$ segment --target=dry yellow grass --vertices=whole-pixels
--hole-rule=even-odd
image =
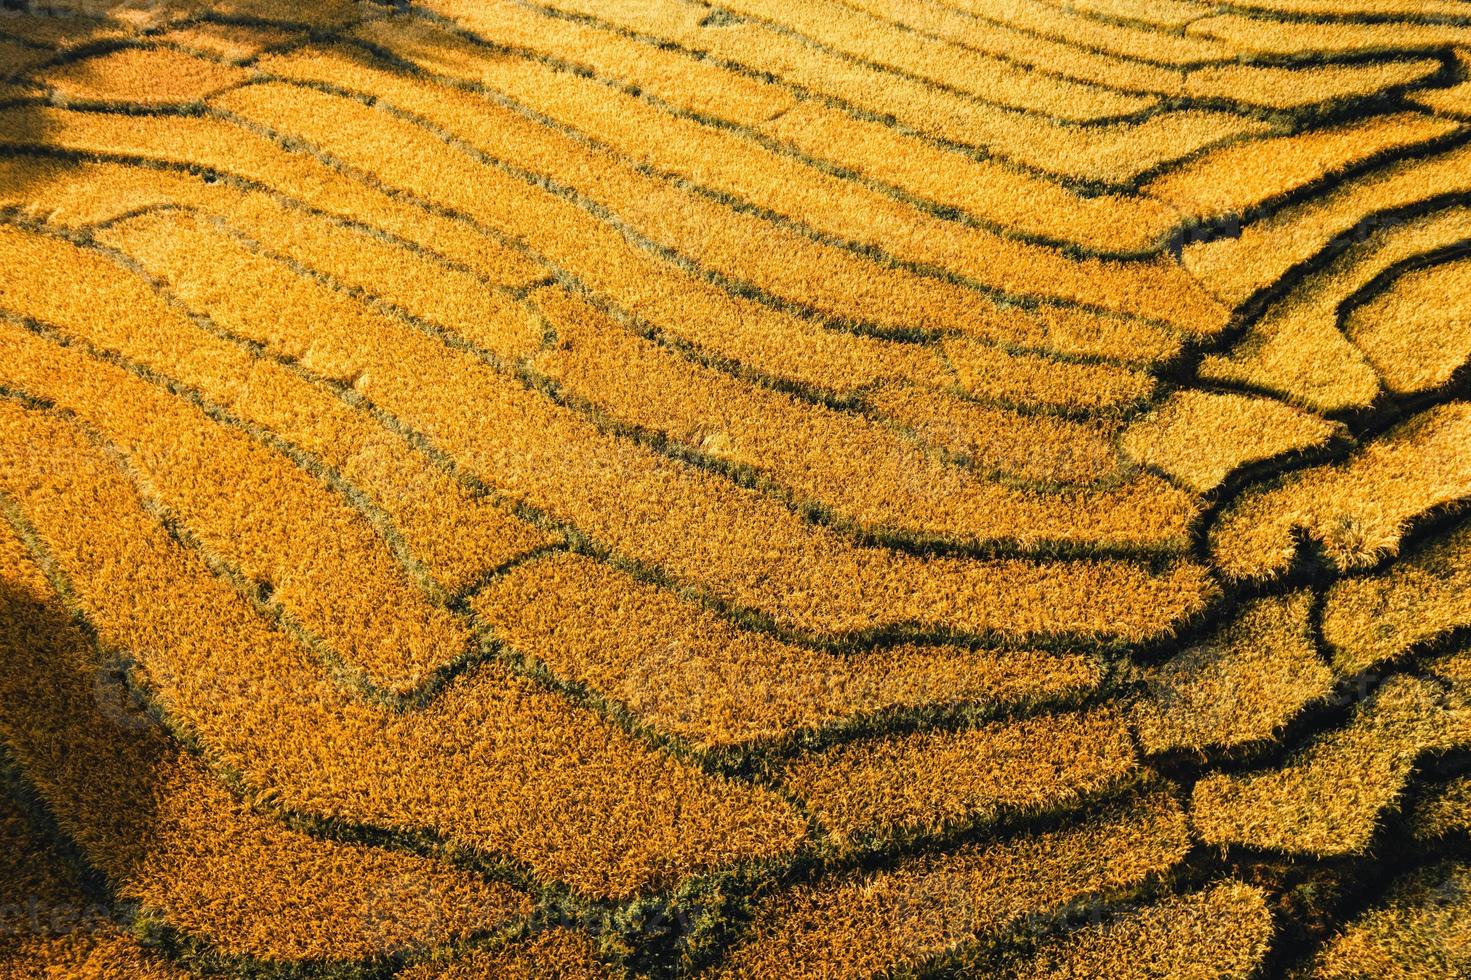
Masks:
[[[802,2],[782,4],[761,0],[732,0],[724,9],[752,18],[752,23],[771,24],[783,33],[794,31],[819,51],[868,68],[891,71],[909,80],[918,91],[937,91],[961,102],[977,97],[989,105],[1032,111],[1072,121],[1089,121],[1127,115],[1148,108],[1155,100],[1029,72],[1026,68],[965,48],[886,28],[883,21],[844,4]],[[674,0],[650,0],[646,3],[611,8],[585,0],[555,0],[554,8],[595,16],[614,24],[654,36],[691,41],[704,40],[706,32],[697,30],[704,13]]]
[[[1126,726],[1115,712],[1107,710],[1039,716],[1016,722],[999,722],[951,733],[897,736],[841,745],[803,757],[782,769],[778,779],[830,835],[831,843],[841,852],[893,838],[924,837],[950,832],[1006,817],[1065,811],[1117,785],[1136,771],[1135,756]]]
[[[1409,814],[1409,826],[1416,839],[1427,841],[1436,841],[1454,836],[1471,834],[1471,776],[1463,776],[1427,789]]]
[[[445,942],[531,912],[527,896],[434,861],[357,845],[340,844],[292,831],[233,796],[196,758],[182,753],[135,705],[115,674],[117,654],[95,644],[77,627],[11,527],[0,523],[0,643],[8,666],[0,691],[8,708],[0,723],[5,744],[63,833],[76,843],[91,866],[107,876],[120,899],[140,903],[144,912],[229,954],[279,960],[360,958]],[[127,955],[126,943],[116,942],[91,955]],[[54,452],[67,451],[65,436],[54,441]],[[7,416],[7,432],[26,428]],[[9,417],[16,411],[8,401],[0,409]]]
[[[1328,593],[1323,612],[1323,637],[1333,649],[1335,667],[1348,675],[1380,665],[1443,633],[1471,623],[1471,526],[1461,526],[1375,575],[1349,578],[1335,584]]]
[[[1299,204],[1295,204],[1243,228],[1240,236],[1186,246],[1183,263],[1222,301],[1234,306],[1271,284],[1298,265],[1316,256],[1342,236],[1354,236],[1363,222],[1367,231],[1375,230],[1374,216],[1443,195],[1452,196],[1471,189],[1471,147],[1462,146],[1396,163]],[[1392,218],[1378,223],[1396,224]]]
[[[1019,542],[1022,546],[1072,543],[1182,550],[1189,524],[1197,511],[1195,500],[1152,476],[1133,477],[1116,489],[1037,493],[987,482],[958,467],[946,465],[886,427],[853,414],[822,409],[784,394],[753,388],[712,369],[701,369],[669,350],[632,335],[584,301],[557,288],[533,293],[532,300],[557,333],[558,343],[535,360],[536,369],[619,420],[659,434],[718,466],[749,468],[780,485],[802,503],[823,508],[865,529],[971,544],[994,540]],[[963,383],[980,373],[968,362],[959,371]]]
[[[1185,31],[1189,36],[1220,41],[1236,50],[1262,54],[1300,57],[1339,54],[1400,53],[1407,51],[1440,49],[1454,45],[1464,47],[1471,41],[1471,29],[1463,24],[1435,24],[1404,22],[1307,22],[1258,18],[1231,13],[1204,18],[1189,25]]]
[[[1026,963],[1007,975],[1018,980],[1245,980],[1256,975],[1270,947],[1275,925],[1262,890],[1236,881],[1226,881],[1196,893],[1166,899],[1100,924],[1086,926],[1069,936],[1046,943]]]
[[[237,177],[286,193],[287,197],[337,216],[365,222],[414,241],[432,245],[434,250],[471,266],[491,281],[519,285],[544,274],[533,264],[483,233],[350,180],[305,154],[287,152],[268,139],[214,119],[116,115],[40,108],[0,110],[0,142],[23,147],[50,146],[90,156],[136,158],[155,163],[203,169]],[[187,181],[178,175],[154,176],[166,189],[147,191],[151,169],[120,178],[120,169],[54,164],[47,161],[26,161],[9,166],[10,192],[35,210],[40,209],[32,194],[36,186],[50,191],[59,180],[57,192],[97,221],[122,214],[143,203],[120,206],[109,194],[114,181],[125,179],[139,183],[133,195],[168,201],[178,192],[196,198],[205,181]]]
[[[658,23],[651,26],[638,10],[617,27],[656,28],[656,34],[740,66],[750,73],[771,75],[813,94],[838,100],[865,112],[889,116],[927,136],[983,146],[1011,161],[1075,178],[1123,184],[1151,168],[1183,158],[1200,149],[1239,136],[1267,131],[1268,125],[1230,113],[1191,110],[1160,113],[1140,121],[1106,126],[1078,127],[985,104],[828,53],[801,40],[750,21],[722,20],[699,26],[706,15],[694,7],[683,7],[671,22],[663,9],[655,12]],[[490,38],[505,29],[500,11],[434,0],[427,6]],[[630,8],[580,3],[577,9],[595,17],[629,15]],[[588,40],[580,33],[563,53],[574,57],[588,50]],[[560,31],[537,21],[535,29]],[[517,42],[539,48],[517,33]],[[602,46],[601,36],[592,44]]]
[[[1462,973],[1463,911],[1432,865],[1463,849],[1471,689],[1463,504],[1471,497],[1463,283],[1471,232],[1464,72],[1469,20],[1448,0],[1254,0],[1226,8],[1194,0],[511,0],[294,5],[275,0],[107,0],[78,17],[14,11],[0,19],[0,716],[0,830],[40,871],[0,858],[0,973],[59,976],[743,976],[1249,977],[1259,974],[1434,976]],[[31,889],[101,900],[96,930],[13,939],[10,894]],[[55,819],[25,840],[11,795]],[[1390,890],[1401,863],[1437,880]]]
[[[769,496],[675,462],[658,453],[600,433],[592,422],[549,401],[471,356],[245,250],[218,230],[196,225],[190,237],[175,223],[155,228],[129,247],[141,251],[145,242],[158,257],[152,271],[167,278],[184,301],[228,328],[295,358],[322,375],[352,384],[356,391],[428,436],[492,486],[579,528],[601,544],[738,605],[766,611],[799,630],[839,633],[904,624],[1026,636],[1042,632],[1155,635],[1204,604],[1211,590],[1199,567],[1185,562],[1156,573],[1125,562],[1040,562],[928,559],[855,547],[838,533],[815,527]],[[1118,589],[1138,596],[1099,621],[1090,618],[1098,590]],[[906,610],[885,608],[898,580],[913,599]]]
[[[926,443],[964,460],[981,473],[1045,482],[1085,483],[1120,478],[1124,467],[1116,446],[1119,423],[1107,419],[1083,421],[986,405],[938,390],[895,385],[872,391],[866,399],[882,415],[913,432]]]
[[[1,921],[5,930],[5,942],[0,947],[0,967],[11,977],[44,977],[62,975],[81,978],[112,976],[152,980],[185,980],[189,975],[134,939],[120,922],[88,892],[80,876],[66,866],[67,857],[53,843],[38,836],[21,803],[7,795],[0,798],[0,874],[6,900]]]
[[[1141,190],[1202,219],[1241,215],[1381,153],[1392,152],[1419,145],[1456,130],[1456,123],[1423,115],[1408,113],[1368,119],[1294,135],[1266,137],[1239,143],[1211,151],[1150,181]]]
[[[1325,980],[1420,980],[1424,978],[1461,976],[1471,970],[1471,868],[1463,863],[1447,862],[1413,874],[1398,883],[1384,901],[1352,921],[1330,941],[1312,966],[1311,976]]]
[[[1121,411],[1145,401],[1155,391],[1156,381],[1147,371],[1110,364],[1080,363],[1027,354],[1015,354],[962,337],[944,341],[943,349],[961,387],[976,399],[1019,406],[1033,405],[1079,411]],[[1143,323],[1132,333],[1142,342],[1133,349],[1147,351],[1157,339],[1161,348],[1174,345]],[[1076,334],[1083,337],[1086,331],[1079,329]]]
[[[1351,721],[1343,728],[1320,737],[1277,768],[1239,776],[1211,775],[1196,784],[1191,807],[1192,826],[1205,842],[1221,846],[1232,845],[1310,855],[1346,855],[1362,853],[1372,839],[1382,814],[1398,802],[1420,754],[1466,744],[1471,730],[1471,702],[1464,696],[1450,700],[1432,683],[1404,675],[1391,677],[1364,703],[1355,708]]]
[[[11,228],[0,231],[0,246],[11,270],[26,269],[40,277],[4,276],[4,307],[38,317],[65,336],[126,356],[135,364],[196,390],[235,417],[285,439],[327,464],[392,518],[394,528],[441,589],[456,593],[486,572],[553,541],[553,536],[518,520],[482,498],[474,497],[430,460],[326,391],[314,386],[277,363],[205,332],[125,269],[63,241]],[[56,281],[67,281],[85,300],[45,287]],[[89,315],[96,303],[119,312],[114,318]]]
[[[1409,98],[1414,102],[1438,114],[1462,120],[1471,119],[1471,81],[1464,81],[1444,88],[1426,89],[1410,93]],[[1464,78],[1467,67],[1471,64],[1471,50],[1459,48],[1456,52],[1456,62]]]
[[[768,897],[756,907],[750,937],[735,947],[713,975],[733,977],[779,975],[800,978],[853,977],[917,967],[930,958],[962,952],[977,942],[1020,928],[1046,928],[1048,922],[1065,923],[1067,905],[1093,897],[1126,894],[1175,866],[1189,847],[1182,811],[1168,794],[1153,794],[1108,809],[1071,829],[1041,833],[987,846],[968,845],[951,853],[908,859],[887,870],[828,877],[819,883],[797,885]]]
[[[302,35],[285,28],[227,23],[197,22],[172,29],[160,35],[160,40],[184,50],[211,56],[230,64],[239,64],[251,60],[266,50],[299,40]]]
[[[38,74],[37,78],[50,89],[54,96],[65,102],[98,102],[156,106],[198,103],[209,96],[244,82],[249,76],[249,72],[166,48],[125,48],[102,55],[70,62],[56,69]]]
[[[1441,62],[1432,58],[1356,65],[1328,66],[1310,68],[1251,65],[1220,65],[1194,70],[1186,76],[1185,93],[1196,98],[1215,98],[1279,109],[1296,109],[1321,103],[1376,95],[1387,90],[1412,86],[1433,76],[1441,69]]]
[[[362,514],[287,458],[265,448],[244,433],[209,418],[204,412],[126,371],[7,324],[0,327],[6,366],[0,369],[0,384],[45,400],[85,421],[112,444],[164,514],[198,542],[201,549],[251,585],[341,662],[347,673],[393,693],[407,693],[470,649],[470,634],[416,586]],[[248,497],[237,489],[251,487]]]
[[[1366,235],[1330,263],[1305,278],[1289,294],[1271,305],[1230,352],[1206,357],[1198,370],[1202,377],[1263,387],[1320,412],[1369,407],[1380,392],[1382,383],[1394,390],[1395,357],[1408,346],[1412,348],[1421,329],[1433,330],[1431,318],[1421,319],[1421,310],[1413,310],[1414,327],[1379,331],[1377,337],[1372,327],[1345,322],[1344,307],[1360,291],[1405,262],[1416,261],[1419,256],[1458,246],[1471,237],[1471,209],[1454,205],[1405,222],[1392,221]],[[1463,347],[1453,326],[1442,332],[1448,353],[1417,351],[1431,357],[1424,371],[1400,363],[1401,379],[1407,371],[1419,377],[1438,377]],[[1437,301],[1454,305],[1454,299]]]
[[[1319,445],[1344,430],[1320,417],[1294,409],[1275,400],[1229,393],[1185,390],[1174,393],[1150,413],[1132,424],[1122,435],[1120,445],[1132,460],[1161,469],[1201,494],[1219,486],[1231,473],[1247,465]]]
[[[496,637],[554,672],[624,706],[642,721],[706,749],[783,739],[797,732],[835,725],[853,717],[927,706],[973,705],[1015,707],[1082,697],[1096,689],[1102,679],[1102,666],[1087,656],[1018,650],[986,651],[908,645],[844,655],[804,648],[741,630],[704,609],[585,557],[565,553],[525,564],[492,583],[476,597],[471,606]]]
[[[1145,694],[1131,715],[1142,747],[1148,754],[1180,750],[1199,752],[1263,742],[1270,739],[1308,705],[1333,693],[1334,674],[1318,657],[1309,626],[1311,595],[1301,591],[1281,597],[1249,601],[1229,624],[1204,643],[1188,649],[1145,674]]]
[[[301,645],[254,613],[249,604],[142,510],[135,492],[105,455],[66,422],[0,401],[6,419],[3,483],[53,558],[104,644],[137,661],[139,673],[174,726],[202,744],[210,760],[236,774],[254,795],[296,812],[388,827],[435,829],[452,843],[523,863],[547,881],[563,881],[593,896],[621,896],[723,862],[779,854],[796,846],[804,827],[774,794],[704,775],[646,747],[608,722],[492,663],[472,672],[422,710],[399,713],[378,708],[343,690]],[[71,535],[79,526],[100,532]]]
[[[1464,258],[1405,273],[1380,294],[1349,312],[1344,325],[1348,336],[1372,362],[1389,390],[1399,394],[1424,391],[1445,384],[1471,355],[1471,332],[1465,329],[1471,317],[1471,261]]]
[[[1423,411],[1359,448],[1345,461],[1307,468],[1240,495],[1222,514],[1210,530],[1210,548],[1217,566],[1233,578],[1263,579],[1287,570],[1299,552],[1299,536],[1309,538],[1331,564],[1343,570],[1370,565],[1398,551],[1400,539],[1410,522],[1441,506],[1456,503],[1471,493],[1471,456],[1464,451],[1471,437],[1471,404],[1453,402]]]
[[[1165,260],[1118,262],[1071,259],[1054,249],[1009,240],[995,233],[940,219],[849,181],[845,182],[717,129],[699,125],[567,73],[541,71],[516,85],[492,85],[584,134],[612,145],[627,161],[482,98],[441,86],[418,83],[344,55],[315,53],[266,57],[261,68],[286,77],[323,82],[379,98],[384,103],[416,114],[473,147],[585,196],[648,239],[710,270],[837,316],[895,327],[953,328],[1011,340],[1020,322],[1035,321],[1034,335],[1051,330],[1049,311],[1001,310],[983,296],[940,279],[919,276],[816,243],[778,221],[767,221],[637,170],[634,164],[649,166],[796,221],[827,235],[938,268],[1014,294],[1046,297],[1166,320],[1182,328],[1206,332],[1221,326],[1223,313],[1177,265]],[[249,114],[251,105],[284,101],[280,89],[266,84],[219,101]],[[1099,333],[1115,326],[1091,317],[1091,329]],[[333,105],[318,101],[318,111],[332,117]]]

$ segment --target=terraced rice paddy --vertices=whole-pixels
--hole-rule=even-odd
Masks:
[[[1471,70],[1471,5],[1462,0],[367,0],[79,2],[4,4],[0,34],[0,977],[628,978],[1471,978]]]

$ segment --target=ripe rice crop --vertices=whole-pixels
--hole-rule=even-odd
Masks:
[[[714,978],[1435,978],[1466,975],[1471,636],[1471,14],[1452,0],[334,0],[7,3],[0,29],[0,969],[3,977],[702,980]]]

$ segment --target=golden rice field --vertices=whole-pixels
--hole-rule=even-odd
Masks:
[[[0,978],[859,978],[1433,980],[1471,976],[1471,1],[1454,0],[17,0],[0,16]]]

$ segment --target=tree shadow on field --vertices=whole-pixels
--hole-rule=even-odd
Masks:
[[[150,830],[156,819],[159,774],[173,750],[163,732],[137,704],[120,674],[48,589],[6,569],[0,581],[0,759],[8,777],[0,786],[0,822],[7,839],[30,836],[33,845],[23,854],[9,852],[0,865],[0,953],[58,941],[72,945],[119,934],[113,899],[103,881],[127,875],[148,859]]]
[[[286,0],[0,0],[0,211],[48,213],[44,191],[56,173],[81,155],[57,148],[49,139],[48,115],[54,98],[43,77],[48,70],[90,57],[104,55],[117,48],[169,41],[170,30],[195,27],[279,30],[298,33],[327,25],[346,28],[365,15],[388,9],[382,0],[318,0],[307,5]]]

